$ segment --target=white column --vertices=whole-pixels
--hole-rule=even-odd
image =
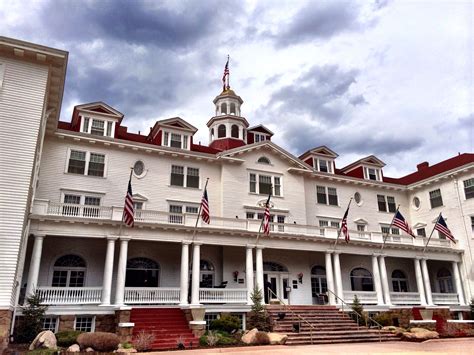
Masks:
[[[246,275],[247,297],[247,301],[250,306],[252,304],[251,297],[254,287],[253,265],[253,246],[247,245],[246,248]]]
[[[426,300],[428,305],[433,305],[433,301],[432,296],[431,287],[428,269],[427,266],[427,261],[425,258],[421,258],[421,266],[424,284],[425,288],[425,292]]]
[[[114,260],[115,244],[117,237],[107,237],[107,245],[103,277],[102,295],[101,304],[105,306],[106,305],[110,305],[111,299],[112,280]]]
[[[42,253],[42,249],[44,237],[43,235],[34,235],[34,242],[32,254],[30,264],[27,283],[26,296],[28,297],[34,294],[37,286]]]
[[[118,307],[124,305],[125,280],[126,276],[126,269],[128,254],[128,243],[130,239],[126,239],[120,238],[120,248],[118,265],[117,274],[116,291],[115,296],[115,303]]]
[[[385,304],[387,305],[391,305],[389,282],[387,272],[385,261],[385,257],[386,256],[383,255],[379,256],[379,260],[380,274],[383,292]]]
[[[340,252],[335,250],[334,255],[334,261],[333,259],[334,265],[334,279],[336,287],[336,295],[341,299],[343,299],[344,295],[343,294],[343,289],[341,272],[340,261],[340,256],[339,258]],[[336,303],[343,303],[339,300],[336,300]]]
[[[264,291],[265,293],[264,286],[263,263],[263,247],[261,246],[256,246],[256,284],[257,288],[261,291],[261,293],[263,300],[263,304],[264,302]]]
[[[333,293],[332,292],[336,292],[334,285],[334,276],[333,272],[331,256],[331,252],[326,252],[325,257],[326,277],[327,283],[327,287],[331,292],[328,292],[328,300],[330,305],[334,305],[335,303],[335,297]]]
[[[200,249],[201,243],[194,242],[193,247],[192,273],[192,279],[191,300],[191,304],[197,306],[195,305],[200,305],[199,295],[200,275]]]
[[[453,274],[455,282],[456,287],[456,291],[458,295],[459,303],[461,305],[465,305],[465,303],[462,284],[458,267],[458,263],[454,260],[452,263]]]
[[[415,257],[414,262],[415,274],[417,287],[420,297],[420,304],[424,306],[426,306],[427,305],[424,287],[423,280],[423,278],[420,263],[420,259]]]
[[[372,255],[372,270],[375,288],[376,293],[377,297],[377,304],[379,305],[383,305],[384,301],[383,302],[383,297],[381,285],[381,284],[378,261],[377,255]]]
[[[189,247],[190,241],[183,241],[182,244],[181,262],[180,283],[180,305],[188,305],[189,280]]]

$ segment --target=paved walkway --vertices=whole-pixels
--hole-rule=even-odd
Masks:
[[[213,349],[205,349],[165,352],[146,353],[147,355],[182,354],[196,355],[201,354],[218,354],[220,353],[238,355],[266,355],[264,354],[279,355],[332,354],[348,354],[353,355],[374,354],[464,354],[474,355],[474,338],[461,338],[459,339],[452,339],[432,340],[421,343],[402,342],[400,341],[395,342],[371,343],[335,344],[295,346],[270,346],[223,348]]]

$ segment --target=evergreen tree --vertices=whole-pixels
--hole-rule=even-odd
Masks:
[[[42,305],[40,297],[36,293],[26,299],[26,304],[22,308],[22,312],[23,316],[20,321],[15,339],[16,342],[21,343],[28,343],[32,341],[36,336],[39,333],[43,330],[42,320],[45,314],[47,306]]]
[[[362,317],[363,317],[363,307],[358,298],[357,295],[354,295],[354,298],[351,307],[354,312],[352,315],[354,320],[358,320],[358,325],[363,324],[364,320]]]
[[[250,314],[247,320],[247,329],[251,329],[256,328],[260,331],[271,331],[271,323],[270,318],[262,302],[263,298],[262,295],[262,291],[255,286],[251,294],[252,305]]]
[[[471,298],[470,308],[470,312],[471,320],[474,320],[474,297],[472,300]]]

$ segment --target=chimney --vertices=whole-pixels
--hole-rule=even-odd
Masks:
[[[425,161],[426,162],[419,163],[417,166],[417,170],[420,171],[424,170],[428,168],[429,168],[429,163]]]

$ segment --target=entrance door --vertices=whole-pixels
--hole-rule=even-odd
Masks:
[[[284,301],[287,301],[288,297],[288,293],[287,288],[289,287],[289,283],[288,278],[286,274],[270,274],[266,273],[268,274],[264,274],[264,279],[265,301],[267,304],[273,301],[278,302],[279,298]]]

